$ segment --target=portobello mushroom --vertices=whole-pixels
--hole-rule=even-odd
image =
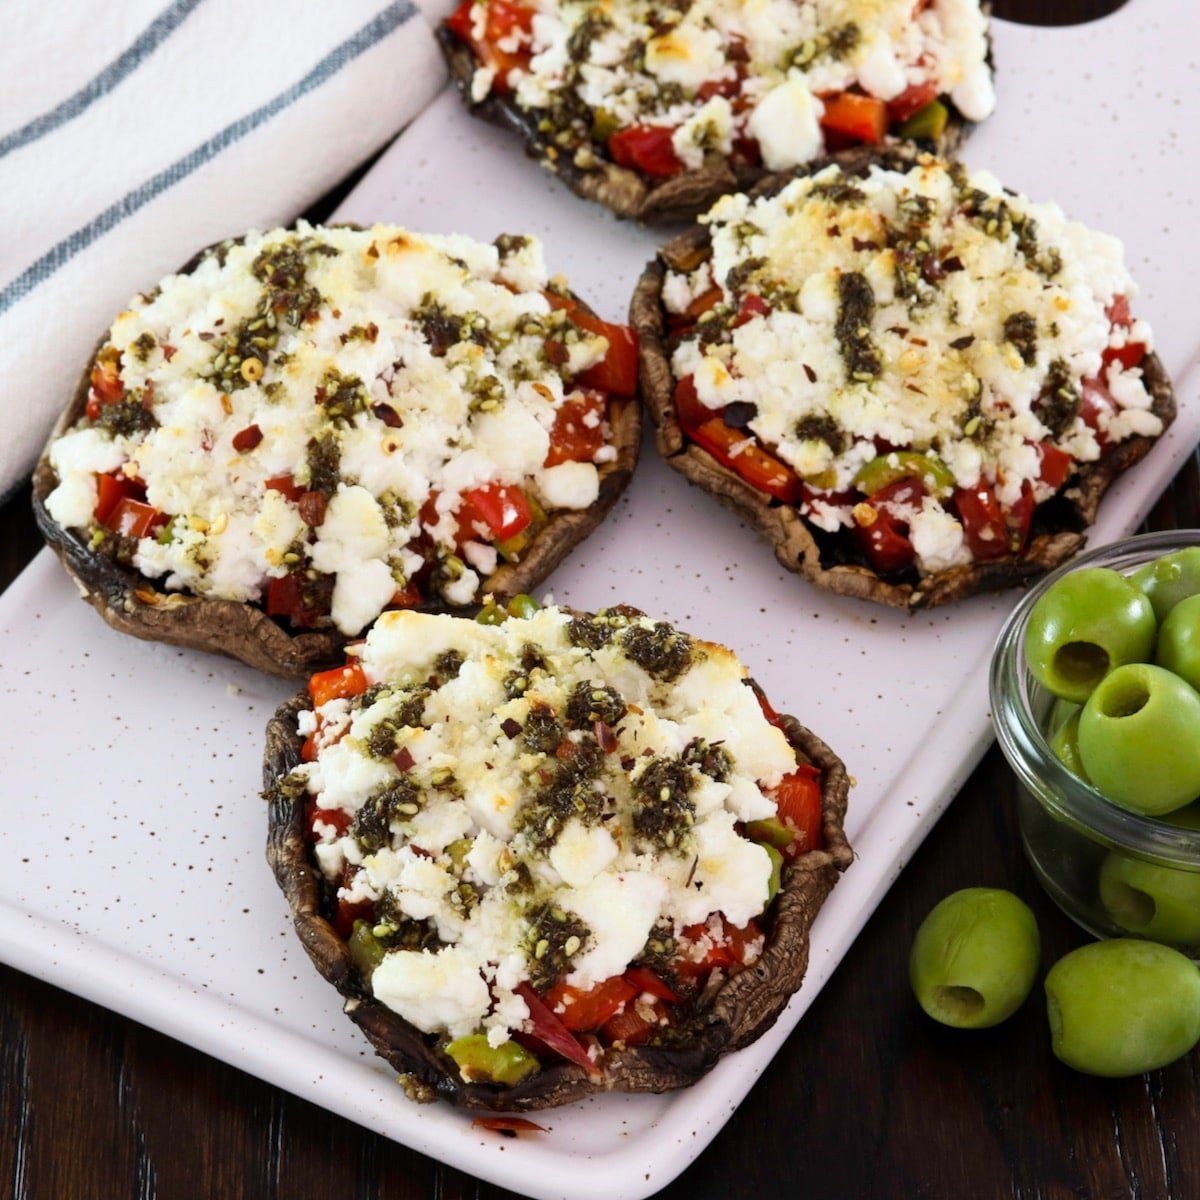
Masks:
[[[713,260],[714,223],[696,224],[664,245],[642,274],[631,302],[630,319],[639,336],[642,397],[654,422],[656,447],[669,466],[743,517],[773,548],[780,564],[817,585],[837,593],[907,609],[934,607],[978,593],[1019,584],[1051,569],[1079,552],[1105,491],[1116,478],[1146,455],[1175,414],[1174,393],[1160,358],[1149,351],[1137,362],[1145,395],[1132,401],[1143,407],[1144,415],[1125,419],[1148,433],[1124,431],[1121,439],[1100,437],[1094,458],[1074,457],[1055,493],[1039,499],[1016,548],[924,571],[915,564],[896,570],[881,570],[844,526],[832,530],[818,526],[804,510],[810,491],[830,486],[828,481],[791,474],[799,459],[772,460],[795,487],[791,501],[770,495],[699,444],[680,417],[678,381],[671,359],[686,336],[663,300],[668,273],[695,273]],[[868,179],[872,172],[949,171],[961,189],[974,188],[962,168],[908,149],[895,147],[881,150],[862,149],[763,180],[748,194],[750,205],[775,197],[797,180],[821,177],[826,194],[836,197],[840,189],[858,204],[855,181]],[[1064,413],[1043,409],[1043,438],[1060,464],[1074,437],[1087,438],[1080,406],[1080,381],[1063,373]],[[1038,253],[1047,290],[1058,270],[1055,247],[1037,249],[1035,221],[1023,199],[1006,190],[989,198],[977,190],[972,201],[998,205],[1002,220],[1025,222],[1009,239],[1027,238],[1030,259]],[[1009,314],[999,337],[993,338],[987,353],[1023,354],[1014,343],[1038,324],[1027,313]],[[829,389],[842,395],[817,408],[808,431],[815,437],[844,437],[830,413],[844,399],[845,379],[836,379]],[[753,418],[735,408],[726,411],[741,433],[774,457],[783,452],[768,439],[755,439]],[[1122,415],[1107,388],[1110,350],[1106,350],[1101,379],[1084,381],[1108,408],[1106,421]],[[953,456],[953,448],[936,440],[907,445],[884,436],[885,447],[877,455],[908,447],[926,455]],[[973,416],[988,422],[987,397],[972,403],[949,397],[966,430]],[[726,311],[703,338],[730,340],[729,324],[740,315]],[[834,485],[833,502],[847,506],[856,503],[844,470]],[[795,362],[794,388],[799,392],[817,379],[812,366]],[[970,354],[977,337],[965,331],[950,342],[947,352]],[[914,326],[931,300],[920,283],[911,310]],[[833,328],[825,341],[846,359],[848,348]],[[903,237],[892,230],[885,253],[904,252]],[[950,498],[948,485],[942,493],[949,511],[958,513],[958,491]],[[780,293],[780,304],[797,309],[794,293],[802,284],[792,279],[793,299]],[[955,274],[964,265],[952,255],[940,260]],[[720,416],[718,409],[693,411],[692,420]],[[759,285],[770,286],[770,265],[758,275]],[[885,331],[900,336],[911,332],[899,324]],[[740,317],[751,321],[762,312],[744,310]],[[867,384],[881,363],[868,363]],[[1034,406],[1052,393],[1049,381]],[[1128,335],[1131,323],[1126,310],[1122,324]],[[728,287],[722,300],[727,311],[731,302]],[[1047,375],[1051,380],[1059,367],[1053,362]],[[841,232],[832,224],[827,232],[831,238]],[[995,473],[988,484],[994,501]],[[940,265],[931,271],[939,283]],[[1041,334],[1054,336],[1053,324]],[[971,481],[952,481],[956,489]],[[1025,341],[1031,355],[1036,343]],[[841,313],[847,312],[843,291]]]
[[[515,133],[524,141],[527,152],[581,197],[600,203],[620,217],[656,224],[692,221],[724,193],[748,190],[770,173],[748,133],[728,152],[705,147],[702,162],[683,165],[668,146],[657,151],[677,159],[650,171],[614,160],[608,141],[616,119],[579,96],[575,79],[551,89],[547,105],[521,104],[514,88],[490,85],[481,95],[476,76],[483,64],[472,44],[466,4],[436,31],[451,74],[466,107],[474,115]],[[953,155],[975,125],[945,93],[939,97],[934,84],[914,84],[889,104],[890,141],[898,137],[943,155]],[[852,53],[864,36],[856,23],[850,22],[775,48],[802,72],[805,66]],[[984,50],[970,90],[962,88],[962,102],[980,119],[991,111],[991,43],[985,29],[982,36]],[[593,22],[601,34],[611,18],[587,12],[568,40],[568,72],[577,72],[589,49],[588,22]],[[835,137],[852,144],[864,137],[878,140],[880,131],[840,131],[835,114],[829,113],[830,133],[813,135],[830,150]],[[734,37],[722,48],[732,69],[744,74],[745,41]],[[786,112],[771,124],[779,130],[804,123]],[[663,24],[653,26],[656,37],[680,19],[675,13],[660,16]],[[685,105],[692,100],[688,88],[669,82]],[[509,52],[503,62],[519,63],[521,51]],[[860,93],[849,93],[857,100],[883,106]],[[645,44],[633,47],[644,65]],[[983,18],[990,14],[991,4],[979,5]],[[787,40],[782,26],[772,36]],[[731,95],[728,85],[716,94]]]
[[[349,946],[336,881],[330,882],[329,859],[322,859],[325,871],[314,861],[313,821],[325,817],[344,826],[349,818],[311,807],[302,759],[302,737],[297,728],[297,716],[314,705],[312,695],[303,692],[282,706],[268,726],[264,762],[264,793],[269,809],[268,860],[292,910],[296,932],[318,971],[343,994],[346,1014],[361,1028],[378,1053],[403,1076],[410,1096],[420,1099],[440,1098],[468,1110],[529,1111],[564,1104],[596,1093],[615,1090],[661,1092],[694,1083],[724,1055],[752,1042],[772,1025],[805,976],[812,922],[840,874],[854,858],[843,831],[849,783],[845,768],[835,753],[819,738],[790,716],[770,717],[784,736],[777,747],[790,746],[787,756],[806,777],[819,773],[820,847],[798,853],[784,864],[780,890],[759,920],[763,937],[761,954],[742,969],[713,970],[706,980],[700,975],[690,996],[674,980],[669,963],[671,943],[646,943],[667,954],[654,960],[660,988],[680,987],[677,1003],[656,1002],[659,1009],[670,1010],[670,1020],[642,1044],[607,1039],[608,1045],[591,1035],[591,1068],[558,1057],[524,1035],[521,1042],[535,1047],[541,1065],[531,1074],[507,1086],[476,1077],[447,1052],[450,1035],[427,1024],[427,1033],[377,996],[381,966],[364,968],[361,953]],[[629,757],[629,747],[642,727],[630,716],[630,726],[623,726],[616,714],[627,701],[612,686],[600,687],[598,674],[587,686],[586,704],[563,701],[554,719],[563,721],[559,750],[542,752],[543,766],[526,773],[527,787],[515,810],[517,834],[506,844],[518,861],[479,903],[488,903],[507,889],[521,898],[523,919],[549,905],[562,906],[557,917],[577,921],[577,911],[571,898],[583,894],[562,884],[546,885],[546,868],[534,867],[534,884],[521,871],[530,830],[541,830],[539,788],[544,799],[546,774],[558,770],[560,778],[574,770],[571,757],[563,758],[564,744],[573,744],[578,756],[607,755],[613,771],[620,759],[620,787],[638,788],[638,778],[653,781],[638,793],[648,801],[637,824],[630,826],[628,817],[605,816],[605,828],[614,828],[621,822],[625,838],[659,837],[672,820],[671,805],[678,800],[678,780],[685,775],[693,788],[708,786],[725,771],[738,772],[742,742],[696,746],[692,742],[680,759]],[[487,645],[477,653],[504,655],[492,642],[538,648],[537,636],[568,619],[575,623],[571,633],[575,650],[546,651],[547,672],[565,671],[563,653],[583,664],[583,675],[588,677],[593,661],[591,647],[606,638],[622,639],[645,638],[632,650],[660,682],[686,674],[692,661],[705,664],[736,662],[723,648],[693,641],[641,616],[636,610],[623,607],[593,615],[548,609],[524,621],[509,620],[507,635],[489,631]],[[373,641],[396,636],[407,647],[421,647],[422,662],[408,664],[398,673],[413,686],[424,677],[428,662],[448,645],[461,646],[472,663],[471,640],[446,627],[431,630],[427,623],[418,631],[410,626],[422,619],[412,614],[394,613],[383,616],[369,635],[360,685],[374,678],[375,662],[395,661],[383,642],[373,651]],[[541,962],[540,991],[551,1006],[559,992],[549,985],[572,967],[584,970],[601,937],[576,924],[582,935],[564,947],[572,954],[557,960],[554,955],[566,952],[560,942],[534,949],[530,934],[523,934],[525,970],[531,975]],[[412,808],[437,809],[427,822],[431,828],[446,817],[446,812],[430,794],[429,782],[407,748],[419,751],[422,740],[413,740],[401,729],[398,763]],[[391,924],[373,926],[382,938],[410,936],[399,944],[413,947],[412,926],[385,889],[374,914],[357,923],[349,942],[369,938],[371,923],[379,918]],[[485,874],[475,855],[488,836],[485,831],[467,837],[438,855],[435,842],[424,841],[419,862],[424,868],[464,858]],[[472,741],[490,745],[489,722],[464,712],[463,699],[476,684],[463,667],[457,681],[460,690],[443,704],[472,726]],[[672,864],[660,869],[682,875],[691,857],[691,872],[684,883],[690,885],[693,877],[715,889],[720,887],[703,862],[698,871],[690,842],[679,845],[680,856],[670,858],[663,839],[658,842],[660,859]],[[368,705],[375,702],[380,686],[372,682],[354,716],[356,732],[370,741],[379,725],[370,725]],[[393,814],[390,847],[399,847],[387,863],[400,863],[405,853],[403,843],[414,831]],[[515,738],[528,751],[520,721],[508,716],[501,725],[497,742],[503,752],[504,738]],[[618,707],[606,713],[614,723],[604,736],[596,719],[598,741],[591,734],[592,708]],[[473,796],[469,763],[459,760],[451,770],[461,776],[456,784],[443,783]],[[375,829],[374,823],[361,815],[375,803],[369,798],[348,826],[352,835]],[[413,981],[408,984],[413,1003],[440,1004],[439,998]],[[755,694],[745,698],[760,731],[765,725],[756,700],[761,694],[749,679],[742,680]],[[497,1014],[508,995],[496,980],[494,964],[488,970]],[[357,894],[360,876],[348,876],[334,863],[334,875],[347,882],[341,894]],[[618,925],[641,922],[650,928],[652,914],[628,914],[623,910]],[[527,707],[509,705],[496,711],[497,720],[501,712],[535,712],[543,701],[535,697]],[[528,694],[551,695],[555,686],[540,678],[532,683]],[[422,934],[425,956],[438,952],[438,938]],[[731,686],[728,675],[712,675],[708,695],[716,688]],[[564,828],[546,855],[580,832]],[[670,803],[658,797],[659,782],[669,778],[675,782],[661,790],[673,792]],[[701,821],[729,820],[710,816],[697,814],[694,837],[709,836],[701,833]],[[528,894],[527,887],[550,888],[545,905],[541,893]],[[471,961],[465,969],[477,982],[480,970]],[[325,836],[323,855],[340,843]],[[652,935],[665,928],[670,935],[669,923],[651,927]],[[380,838],[367,832],[369,845],[380,845]],[[464,874],[462,878],[481,886],[475,874]],[[776,821],[772,828],[788,837],[785,827]],[[608,832],[597,832],[599,825],[592,827],[593,835],[603,840]],[[472,837],[478,838],[467,853],[464,844]],[[390,865],[371,867],[381,872],[393,870]],[[554,859],[565,872],[568,860]],[[438,703],[436,690],[425,703]],[[527,715],[523,723],[531,730],[534,722]],[[680,762],[692,763],[680,776]],[[416,970],[409,956],[404,970]],[[489,1003],[486,991],[482,997],[483,1012]],[[504,769],[499,759],[494,763],[497,774]],[[479,749],[480,755],[493,755],[495,750]],[[427,729],[418,736],[426,741],[431,735]],[[442,930],[442,915],[437,916],[437,929]],[[538,1026],[525,1022],[526,1033]],[[314,680],[314,695],[323,695]],[[496,920],[492,909],[487,921]],[[603,975],[611,968],[597,968]],[[511,976],[504,986],[513,987]],[[691,657],[681,662],[680,653]],[[341,920],[341,933],[334,925]],[[389,987],[396,976],[389,974]]]
[[[89,522],[90,527],[71,526],[55,518],[46,503],[63,481],[51,460],[53,449],[71,431],[91,425],[90,412],[105,421],[108,412],[126,405],[97,405],[96,373],[112,369],[111,334],[104,334],[81,375],[69,403],[52,432],[33,475],[33,507],[41,531],[82,594],[112,628],[137,637],[224,654],[272,674],[296,678],[339,660],[343,646],[358,632],[336,626],[326,610],[299,624],[285,616],[268,615],[267,579],[260,580],[261,597],[241,600],[190,591],[162,571],[148,576],[130,562],[138,543]],[[637,399],[609,392],[599,426],[608,449],[594,465],[597,477],[595,498],[583,507],[545,506],[544,520],[535,515],[524,536],[525,544],[482,574],[471,596],[452,602],[427,582],[404,602],[425,611],[446,611],[478,603],[488,592],[503,600],[535,588],[568,553],[596,527],[627,485],[640,451],[641,415]],[[576,317],[587,322],[589,331],[607,328],[581,299],[564,290],[552,296],[552,306],[566,314],[559,322],[564,336],[584,341],[593,334],[575,328]],[[351,403],[361,410],[365,399],[374,404],[369,413],[349,414],[342,428],[369,423],[383,435],[404,422],[395,405],[374,403],[377,397],[363,388]],[[283,293],[282,303],[319,305],[305,289],[304,278],[285,274],[297,264],[285,263],[266,275],[265,287]],[[459,335],[482,342],[487,334],[476,327],[464,334],[451,318],[438,326],[435,299],[427,333],[436,355],[446,355]],[[234,239],[207,248],[187,263],[178,274],[189,277],[205,264],[221,264],[244,239]],[[272,353],[252,348],[247,360],[261,353],[262,364],[248,376],[270,388]],[[342,331],[342,346],[379,336],[375,322]],[[234,408],[249,391],[245,378],[229,377],[235,389],[222,395],[222,403]],[[434,563],[427,534],[420,535],[418,550],[427,557],[426,578],[432,566],[442,569],[444,554]],[[154,348],[150,341],[130,347],[125,356],[165,354],[175,347]],[[509,252],[524,253],[533,239],[504,237],[497,242]],[[150,422],[151,400],[125,413],[135,425]],[[337,399],[320,380],[316,398],[334,412]],[[288,317],[312,323],[314,310],[277,314],[280,331]],[[304,226],[303,234],[321,255],[323,230]],[[383,516],[390,522],[414,515],[420,500],[408,511],[397,505]],[[333,476],[325,481],[318,524],[338,482]],[[228,340],[208,329],[199,335],[215,347]],[[134,302],[143,309],[161,293],[158,289]],[[198,379],[214,369],[211,361],[199,363]],[[546,363],[545,368],[569,375],[568,365]],[[591,370],[605,372],[605,360]],[[514,380],[504,385],[511,396]],[[298,537],[316,536],[303,529]],[[559,359],[569,351],[560,347]]]

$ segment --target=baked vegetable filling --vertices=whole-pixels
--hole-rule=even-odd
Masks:
[[[1153,345],[1149,326],[1129,314],[1135,286],[1124,266],[1120,241],[1067,220],[1059,208],[1007,193],[992,176],[925,156],[907,170],[872,166],[861,178],[834,166],[791,182],[770,197],[725,196],[702,220],[711,234],[711,252],[685,270],[668,270],[662,287],[678,420],[687,437],[771,501],[793,506],[815,529],[851,540],[877,574],[915,570],[922,576],[1020,554],[1029,540],[1034,511],[1066,486],[1076,471],[1128,438],[1158,436],[1163,430],[1140,366]]]
[[[93,364],[86,416],[49,451],[59,484],[45,502],[52,519],[169,589],[260,605],[293,628],[331,625],[347,636],[358,633],[385,608],[434,604],[470,605],[499,563],[519,560],[533,537],[557,511],[586,509],[597,500],[601,474],[617,455],[609,422],[611,398],[636,392],[636,347],[629,329],[596,319],[546,274],[540,245],[532,238],[503,236],[490,246],[459,236],[421,236],[390,225],[361,230],[300,226],[220,244],[187,273],[169,277],[117,318]]]
[[[312,677],[312,710],[299,716],[305,759],[276,788],[306,801],[305,828],[328,888],[330,920],[346,940],[366,992],[432,1038],[465,1080],[514,1085],[547,1063],[565,1059],[595,1073],[604,1047],[685,1042],[707,985],[757,960],[785,861],[821,846],[821,773],[797,752],[731,652],[623,607],[589,615],[538,606],[521,596],[506,611],[489,603],[476,621],[403,611],[383,614],[346,667]]]
[[[774,170],[787,169],[847,145],[880,143],[890,131],[906,137],[938,138],[945,130],[951,105],[968,120],[983,120],[995,107],[984,17],[976,0],[753,0],[671,0],[628,0],[600,5],[581,0],[465,0],[446,24],[478,60],[471,95],[477,103],[493,92],[538,115],[538,131],[555,153],[567,155],[583,170],[604,158],[656,180],[700,168],[710,156]]]

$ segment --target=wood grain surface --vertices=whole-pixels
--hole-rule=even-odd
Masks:
[[[731,1197],[1182,1197],[1200,1195],[1200,1083],[1196,1053],[1150,1076],[1124,1081],[1092,1080],[1061,1067],[1050,1052],[1044,1008],[1038,997],[999,1029],[966,1035],[934,1025],[920,1013],[907,985],[907,958],[913,930],[936,901],[959,886],[1009,887],[1031,903],[1043,932],[1045,966],[1086,939],[1043,895],[1024,859],[1014,825],[1012,776],[993,748],[920,849],[766,1073],[707,1151],[660,1195],[673,1200],[724,1200]],[[0,1197],[4,1200],[227,1200],[502,1200],[514,1193],[479,1182],[110,1012],[0,966]],[[7,585],[39,548],[25,489],[0,508],[0,588]],[[1194,455],[1155,509],[1151,528],[1200,526],[1200,472]],[[1000,15],[1059,24],[1100,15],[1119,6],[1111,0],[1064,0],[1054,5],[998,0]],[[20,796],[8,796],[9,830],[19,827]]]

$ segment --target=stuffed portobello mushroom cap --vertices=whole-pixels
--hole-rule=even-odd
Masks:
[[[453,80],[469,113],[521,137],[528,155],[562,180],[578,196],[601,204],[619,217],[656,225],[693,221],[723,194],[750,189],[772,173],[764,167],[730,155],[706,154],[703,164],[662,179],[614,162],[600,145],[592,144],[584,166],[554,141],[556,130],[545,126],[546,110],[522,107],[511,92],[489,91],[481,100],[474,92],[474,77],[480,64],[469,44],[443,22],[436,32]],[[954,155],[976,125],[945,97],[941,98],[948,112],[944,128],[935,135],[912,138],[909,143],[945,156]],[[986,66],[992,71],[991,35],[987,39]],[[984,16],[991,15],[990,1],[979,6]]]
[[[92,388],[92,374],[109,336],[105,333],[82,372],[70,400],[51,433],[33,474],[33,507],[39,529],[84,598],[113,629],[136,637],[225,655],[273,675],[296,679],[341,661],[342,650],[349,639],[326,618],[312,628],[293,627],[289,621],[268,616],[262,601],[243,602],[170,589],[110,554],[92,549],[84,532],[63,526],[47,511],[46,500],[61,482],[49,458],[54,443],[83,422]],[[637,398],[609,395],[608,416],[614,457],[598,466],[599,486],[597,499],[585,509],[552,509],[515,561],[501,561],[476,589],[480,601],[487,592],[502,600],[533,590],[602,520],[629,483],[640,451],[642,417]],[[187,262],[178,274],[190,274],[210,254],[243,241],[238,238],[206,248]],[[417,607],[422,611],[462,611],[428,594]],[[594,317],[591,308],[571,293],[564,293],[577,310]]]
[[[282,781],[301,761],[302,740],[297,731],[297,715],[313,705],[309,694],[301,693],[282,706],[268,725],[264,761],[264,795],[269,808],[267,859],[292,911],[295,930],[318,972],[342,993],[346,1015],[361,1028],[375,1049],[403,1078],[409,1097],[420,1100],[442,1099],[467,1110],[530,1111],[557,1106],[607,1091],[662,1092],[696,1083],[724,1055],[752,1043],[772,1026],[803,979],[808,964],[810,930],[820,907],[854,856],[843,830],[850,781],[840,758],[818,737],[789,715],[777,719],[799,763],[812,765],[821,771],[821,846],[784,862],[780,890],[758,922],[766,938],[761,956],[734,974],[715,973],[695,998],[674,1009],[670,1037],[658,1045],[614,1045],[599,1052],[594,1073],[550,1055],[537,1072],[514,1086],[464,1080],[456,1063],[438,1046],[443,1036],[424,1033],[374,997],[354,963],[348,944],[331,923],[335,892],[314,863],[306,825],[306,795],[289,794]]]
[[[638,334],[642,397],[654,422],[656,447],[669,466],[740,515],[771,545],[783,567],[832,592],[905,609],[929,608],[1018,584],[1047,572],[1079,552],[1105,492],[1118,477],[1149,453],[1158,437],[1137,435],[1106,445],[1095,461],[1076,463],[1061,490],[1035,508],[1027,541],[1020,553],[921,574],[913,567],[891,574],[878,573],[847,537],[816,528],[795,507],[767,496],[690,439],[679,419],[675,398],[676,380],[671,365],[672,343],[662,291],[668,271],[691,272],[712,257],[712,236],[709,227],[699,223],[667,242],[642,274],[631,302],[630,320]],[[863,148],[764,179],[748,193],[752,199],[772,197],[794,181],[836,164],[849,178],[866,177],[873,167],[903,173],[918,163],[922,152],[898,147],[879,149]],[[1177,413],[1172,385],[1158,355],[1150,351],[1140,363],[1151,412],[1167,428]]]

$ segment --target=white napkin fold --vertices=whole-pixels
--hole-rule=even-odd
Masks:
[[[0,497],[27,473],[97,339],[135,293],[149,288],[206,244],[253,229],[288,223],[403,127],[440,90],[446,76],[429,22],[412,0],[18,0],[5,6],[6,37],[0,44]]]

